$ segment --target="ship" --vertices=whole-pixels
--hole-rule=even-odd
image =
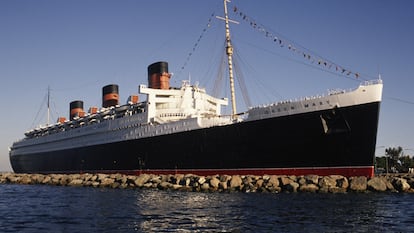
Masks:
[[[233,49],[231,44],[226,0],[224,0],[224,17],[226,33],[226,49],[232,108],[231,114],[223,114],[222,109],[229,104],[229,98],[217,98],[207,93],[206,89],[185,80],[177,88],[170,85],[171,76],[167,61],[158,61],[148,66],[148,83],[139,85],[138,92],[145,97],[141,102],[138,95],[130,95],[126,104],[120,104],[118,84],[110,84],[102,87],[102,108],[91,107],[86,111],[82,100],[71,101],[69,105],[69,118],[60,117],[55,124],[50,124],[27,131],[24,138],[13,143],[9,150],[10,163],[15,173],[70,173],[181,174],[212,175],[220,174],[235,175],[326,175],[361,176],[372,177],[374,173],[374,163],[377,133],[383,84],[381,79],[362,82],[352,90],[335,90],[322,95],[291,101],[280,101],[269,104],[252,107],[243,112],[236,112],[232,61]]]

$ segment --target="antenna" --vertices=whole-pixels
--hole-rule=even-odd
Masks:
[[[379,64],[377,68],[378,72],[378,80],[382,80],[381,77],[381,75],[379,66]]]

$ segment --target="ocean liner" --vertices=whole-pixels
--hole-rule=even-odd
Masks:
[[[117,173],[138,174],[145,173],[164,174],[189,173],[203,175],[226,174],[249,174],[256,175],[273,174],[302,175],[310,174],[325,175],[338,174],[346,176],[374,176],[374,157],[382,89],[382,80],[365,81],[353,90],[343,91],[333,91],[325,95],[293,101],[284,101],[250,108],[242,113],[237,113],[235,101],[232,60],[233,49],[230,38],[226,0],[224,0],[226,39],[226,51],[229,66],[228,70],[230,82],[232,114],[228,115],[222,114],[222,107],[228,104],[228,98],[217,98],[207,93],[205,89],[184,80],[179,87],[170,87],[171,75],[168,70],[168,63],[163,61],[157,62],[148,66],[148,85],[139,85],[139,93],[147,98],[143,101],[138,101],[138,95],[131,95],[126,104],[119,105],[118,85],[112,84],[102,88],[102,108],[92,107],[85,111],[83,101],[77,100],[70,103],[69,119],[59,118],[57,123],[33,129],[25,133],[25,137],[11,145],[9,155],[13,170],[18,173]]]

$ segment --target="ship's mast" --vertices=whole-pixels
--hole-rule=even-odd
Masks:
[[[231,96],[232,108],[232,118],[235,119],[237,118],[235,91],[234,85],[233,68],[233,63],[232,58],[233,52],[233,48],[231,43],[229,25],[229,21],[227,7],[227,1],[230,1],[228,0],[223,0],[224,4],[225,27],[226,45],[226,52],[228,60],[228,66],[230,85]]]
[[[48,86],[47,99],[47,126],[49,126],[50,122],[50,86]]]

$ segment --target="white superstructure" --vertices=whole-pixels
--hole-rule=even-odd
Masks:
[[[249,110],[247,120],[257,120],[304,113],[324,110],[329,109],[369,103],[374,102],[380,102],[382,97],[382,80],[377,80],[367,81],[360,84],[360,86],[353,90],[347,91],[342,90],[332,91],[325,96],[319,96],[306,98],[296,101],[284,101],[263,106],[254,107]]]
[[[164,123],[189,118],[197,117],[201,116],[206,117],[213,117],[221,115],[221,108],[223,105],[227,105],[227,99],[219,99],[206,94],[205,89],[195,86],[191,86],[188,81],[183,81],[181,88],[177,89],[172,88],[167,90],[149,88],[144,85],[140,85],[139,88],[140,94],[147,94],[147,122]]]
[[[205,89],[190,85],[188,82],[183,82],[181,88],[173,88],[166,90],[151,88],[144,85],[139,85],[139,93],[147,95],[147,101],[134,104],[129,103],[121,106],[115,106],[108,108],[104,108],[94,114],[89,114],[82,117],[76,117],[74,120],[34,129],[26,133],[26,137],[13,145],[13,153],[19,153],[19,154],[61,150],[123,141],[174,133],[208,127],[218,126],[232,123],[230,116],[221,116],[221,107],[227,104],[227,99],[219,99],[206,94]]]

